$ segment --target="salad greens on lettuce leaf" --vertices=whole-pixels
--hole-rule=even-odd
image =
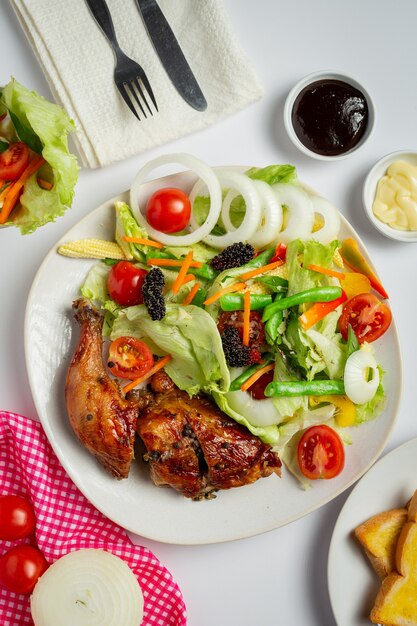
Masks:
[[[309,265],[313,264],[325,268],[331,268],[334,254],[341,243],[336,240],[327,245],[311,240],[304,242],[300,240],[294,240],[287,246],[286,259],[288,270],[288,296],[309,289],[330,284],[327,276],[307,269]]]
[[[382,378],[384,373],[381,367],[378,366],[380,381],[374,397],[367,403],[360,405],[356,405],[356,425],[375,419],[383,410],[385,406],[387,398],[382,383]]]
[[[14,126],[9,125],[9,135],[5,138],[9,141],[20,140],[27,144],[31,150],[43,156],[47,163],[39,170],[39,175],[54,184],[50,190],[43,189],[36,183],[36,173],[26,183],[20,201],[20,206],[12,211],[10,218],[6,225],[17,225],[23,234],[30,233],[47,222],[53,221],[64,213],[71,204],[78,175],[78,167],[76,157],[69,152],[67,142],[68,133],[75,130],[75,126],[63,109],[19,84],[16,80],[12,79],[1,91],[0,100],[0,108],[6,109]]]
[[[214,321],[206,311],[193,305],[181,306],[174,304],[167,304],[165,317],[159,321],[152,321],[144,304],[122,310],[114,322],[111,336],[112,340],[124,336],[132,336],[140,339],[148,345],[153,353],[160,356],[170,354],[173,359],[164,367],[168,374],[179,388],[193,395],[201,391],[209,393],[226,391],[230,384],[230,376],[223,351],[220,336]]]
[[[115,204],[116,216],[116,224],[115,239],[127,258],[133,258],[138,261],[142,262],[146,262],[146,256],[150,249],[150,247],[142,244],[132,243],[124,241],[123,238],[125,236],[145,239],[149,239],[147,231],[142,227],[137,222],[130,207],[124,202],[117,201]]]

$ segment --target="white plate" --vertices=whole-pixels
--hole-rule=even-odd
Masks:
[[[359,482],[352,491],[339,515],[331,540],[328,562],[328,583],[330,599],[334,615],[338,626],[370,626],[371,622],[368,617],[380,586],[380,581],[352,533],[354,528],[376,514],[390,509],[403,507],[413,494],[417,486],[417,438],[414,438],[389,453],[378,461]]]
[[[108,517],[128,530],[151,539],[177,544],[200,544],[220,542],[251,536],[276,528],[301,517],[328,502],[357,480],[381,454],[392,427],[397,411],[401,390],[401,360],[396,330],[393,324],[378,346],[378,359],[387,374],[385,382],[389,399],[386,409],[379,419],[352,430],[354,444],[348,448],[346,466],[341,475],[330,481],[317,481],[310,490],[304,491],[295,479],[284,470],[282,479],[272,476],[245,487],[219,492],[216,500],[195,502],[182,497],[172,489],[155,487],[149,479],[146,468],[135,462],[128,480],[118,481],[107,474],[75,438],[67,420],[64,398],[65,376],[79,333],[72,315],[71,306],[89,269],[96,261],[65,258],[55,252],[61,243],[91,237],[110,239],[114,237],[114,200],[128,200],[126,193],[101,205],[70,230],[46,257],[37,274],[28,299],[25,324],[25,347],[27,368],[33,396],[40,419],[51,444],[65,469],[86,497]],[[161,186],[178,186],[189,192],[196,178],[190,171],[146,183],[143,188],[144,198]],[[357,236],[344,219],[342,236]]]

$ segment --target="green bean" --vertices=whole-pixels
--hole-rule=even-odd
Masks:
[[[260,254],[252,259],[247,263],[241,267],[242,270],[249,269],[255,269],[267,264],[274,254],[275,250],[276,249],[272,248],[264,251]]]
[[[324,287],[314,288],[294,294],[294,295],[281,299],[272,303],[265,308],[264,314],[262,320],[264,322],[268,321],[278,310],[284,310],[293,306],[308,302],[328,302],[337,299],[342,295],[342,291],[340,287]]]
[[[264,367],[270,363],[274,360],[274,355],[270,353],[266,353],[262,355],[263,363],[256,364],[246,369],[242,374],[232,381],[230,386],[229,391],[238,391],[241,387],[255,372]]]
[[[283,318],[283,310],[279,310],[265,323],[265,336],[267,341],[270,345],[274,345],[278,336],[278,329],[282,322]],[[282,294],[278,293],[274,301],[276,301],[282,298]]]
[[[244,302],[242,294],[235,294],[226,294],[220,297],[220,306],[223,311],[235,311],[244,309]],[[265,294],[250,294],[250,310],[256,310],[263,309],[272,302],[272,296]]]
[[[345,395],[345,390],[343,381],[337,380],[315,380],[313,381],[292,381],[272,382],[268,384],[265,390],[265,396],[270,397],[274,396],[283,397],[309,396],[336,395]]]
[[[200,288],[197,292],[193,299],[191,304],[197,306],[201,308],[204,308],[204,304],[203,304],[205,300],[207,295],[205,290]]]

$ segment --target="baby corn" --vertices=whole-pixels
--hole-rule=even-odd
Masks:
[[[58,249],[58,253],[64,256],[75,258],[88,258],[103,259],[108,258],[118,260],[122,260],[127,259],[118,243],[93,238],[74,241],[61,245]]]

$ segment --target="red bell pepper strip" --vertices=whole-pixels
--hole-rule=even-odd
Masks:
[[[299,318],[300,324],[304,330],[307,330],[322,319],[329,313],[345,302],[347,299],[346,293],[342,289],[342,295],[337,299],[327,302],[316,302],[304,313]]]
[[[340,249],[340,253],[346,265],[355,272],[361,273],[368,277],[372,286],[384,299],[389,297],[386,291],[378,279],[370,266],[364,258],[359,249],[357,242],[352,238],[348,238],[344,240]]]

